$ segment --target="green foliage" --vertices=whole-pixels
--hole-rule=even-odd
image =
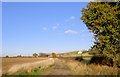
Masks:
[[[71,52],[66,53],[69,55],[78,54],[79,51],[73,51]]]
[[[79,57],[75,57],[75,60],[82,61],[83,59],[83,57],[81,56]]]
[[[56,53],[52,53],[52,57],[55,58],[56,58]]]
[[[81,12],[83,13],[82,17],[80,19],[84,20],[83,21],[91,32],[94,33],[94,37],[96,41],[95,41],[93,46],[92,48],[93,50],[98,52],[99,54],[103,54],[109,56],[107,57],[111,57],[114,60],[118,59],[117,58],[117,54],[120,53],[120,2],[90,2],[89,4],[88,2],[87,9],[83,8]]]
[[[33,56],[36,57],[39,55],[35,53],[34,52]]]
[[[100,55],[102,56],[93,56],[90,61],[90,65],[91,63],[96,64],[105,65],[112,66],[113,65],[113,61],[110,57],[109,59],[107,56]]]
[[[6,57],[7,58],[9,58],[8,54]]]
[[[46,57],[46,54],[44,53],[39,53],[39,57]]]
[[[82,53],[86,53],[90,51],[84,50],[83,49]]]
[[[78,54],[79,51],[71,51],[73,52],[68,52],[67,55],[63,55],[62,57],[80,57],[81,55],[81,54]],[[85,50],[82,51],[82,55],[82,56],[92,56],[92,54],[88,54],[92,52]]]
[[[20,55],[16,56],[19,57],[23,57]]]
[[[55,63],[54,65],[47,67],[49,68],[39,69],[40,68],[34,69],[34,71],[30,73],[26,72],[23,72],[15,74],[16,75],[27,75],[25,76],[29,75],[27,76],[32,75],[40,75],[51,70],[52,69],[57,65]]]

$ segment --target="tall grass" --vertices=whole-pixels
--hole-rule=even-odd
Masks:
[[[44,69],[50,67],[52,65],[54,65],[55,61],[54,63],[54,59],[50,58],[50,59],[39,61],[31,63],[18,64],[11,67],[6,74],[10,75],[13,74],[21,72],[28,72],[29,73],[34,71],[34,69],[41,68],[39,69]]]
[[[72,71],[74,73],[72,74],[79,75],[117,75],[118,73],[118,68],[115,68],[103,65],[98,65],[90,64],[82,63],[77,61],[69,60],[61,60],[65,63],[67,64],[65,65],[68,65]]]
[[[34,71],[30,73],[26,72],[23,72],[15,74],[16,75],[40,75],[52,69],[57,65],[55,64],[53,65],[52,65],[47,68],[40,69],[42,68],[38,69],[34,69]]]

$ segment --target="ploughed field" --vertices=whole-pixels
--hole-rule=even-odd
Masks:
[[[37,61],[46,60],[48,58],[2,58],[2,71],[3,73],[10,69],[11,67],[17,64],[30,63],[36,62]]]

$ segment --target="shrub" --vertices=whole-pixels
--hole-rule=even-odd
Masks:
[[[82,61],[83,59],[83,57],[76,57],[75,60]]]
[[[52,57],[55,58],[56,58],[56,53],[52,53]]]
[[[17,56],[18,58],[23,56],[20,55]]]
[[[104,77],[103,75],[106,75],[105,77],[107,77],[107,76],[110,77],[108,76],[112,77],[114,75],[115,77],[118,73],[118,68],[115,68],[103,65],[99,65],[89,64],[88,65],[85,63],[80,62],[72,60],[62,60],[62,62],[67,63],[65,64],[69,66],[68,67],[72,70],[73,74],[74,75],[78,75],[78,77],[81,75],[81,76],[84,75],[86,76],[84,77],[87,77],[89,75],[90,76],[92,76],[95,75],[93,76],[97,75],[95,76],[101,75],[101,77]]]
[[[36,57],[39,55],[36,53],[34,53],[33,56]]]
[[[9,58],[8,54],[6,57],[7,58]]]
[[[102,65],[106,65],[111,66],[113,65],[113,60],[112,59],[105,56],[93,56],[91,59],[90,63],[98,64]]]
[[[45,53],[39,53],[39,57],[47,57]]]

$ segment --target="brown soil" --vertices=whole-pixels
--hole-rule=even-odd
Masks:
[[[44,60],[48,58],[2,58],[2,69],[3,73],[9,70],[13,65],[17,64],[30,63],[37,61]]]
[[[56,64],[56,66],[51,70],[41,75],[72,75],[72,73],[68,66],[66,65],[62,62],[58,60],[55,60]]]

